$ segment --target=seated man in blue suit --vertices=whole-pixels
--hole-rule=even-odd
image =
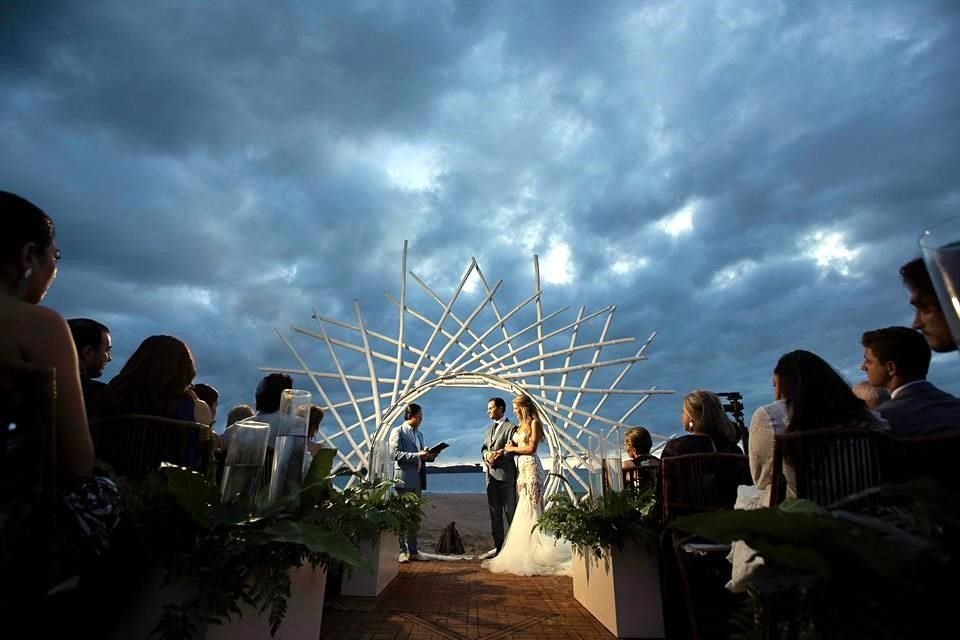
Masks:
[[[426,486],[426,475],[425,464],[436,459],[436,454],[432,454],[425,449],[419,427],[423,419],[423,411],[419,405],[410,402],[404,414],[405,422],[391,430],[389,437],[389,452],[394,461],[396,489],[401,494],[413,491],[418,497]],[[417,530],[411,530],[400,536],[400,562],[404,563],[413,560],[426,560],[419,553],[417,547]]]
[[[889,422],[892,433],[899,436],[922,436],[953,431],[960,429],[960,399],[937,388],[925,380],[932,354],[927,341],[921,333],[905,327],[890,327],[865,332],[860,342],[864,348],[864,361],[861,367],[871,384],[886,388],[891,394],[891,398],[877,407],[877,411]]]

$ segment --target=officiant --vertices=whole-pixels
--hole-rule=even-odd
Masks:
[[[423,410],[418,404],[410,403],[405,410],[404,423],[392,429],[389,436],[389,452],[394,461],[394,479],[397,483],[396,488],[397,494],[413,493],[419,497],[426,486],[426,463],[434,461],[438,454],[425,449],[422,435],[419,428],[423,420]],[[417,529],[411,529],[400,535],[400,555],[398,560],[402,563],[427,560],[417,550]]]

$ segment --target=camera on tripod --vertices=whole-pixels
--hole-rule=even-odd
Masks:
[[[743,426],[744,408],[742,401],[742,394],[738,392],[720,392],[715,395],[730,401],[722,404],[723,410],[731,414],[740,425]]]
[[[744,420],[744,406],[742,402],[742,394],[738,392],[719,392],[715,394],[722,399],[728,400],[728,402],[722,402],[722,407],[724,411],[731,415],[736,423],[743,449],[747,453],[749,444],[748,440],[749,436]]]

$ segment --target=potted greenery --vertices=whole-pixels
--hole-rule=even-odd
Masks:
[[[698,514],[675,520],[674,527],[722,542],[744,541],[763,558],[763,565],[744,582],[748,595],[742,610],[730,612],[732,624],[747,638],[773,637],[828,638],[951,638],[953,590],[943,579],[957,575],[960,565],[960,499],[955,491],[927,479],[872,489],[825,508],[805,500],[788,501],[776,508]]]
[[[317,637],[322,614],[326,565],[334,561],[361,568],[368,566],[351,538],[351,528],[364,520],[363,512],[332,487],[330,472],[333,450],[314,457],[302,490],[268,506],[261,501],[254,516],[237,503],[220,504],[217,487],[202,475],[176,467],[165,468],[141,483],[122,482],[126,502],[125,525],[111,563],[118,576],[131,566],[153,567],[144,573],[147,595],[163,607],[136,602],[114,633],[114,637],[145,637],[152,632],[164,640],[203,636],[239,638],[248,637]]]
[[[346,567],[342,577],[341,594],[348,596],[375,597],[399,574],[399,534],[403,531],[418,527],[422,516],[420,498],[413,493],[399,494],[393,491],[394,481],[382,480],[377,482],[357,481],[340,492],[339,499],[354,507],[349,534],[352,541],[358,546],[366,566],[354,568]]]
[[[595,617],[617,637],[665,637],[656,546],[659,534],[652,492],[638,494],[632,491],[610,492],[601,498],[586,497],[576,502],[565,494],[553,495],[537,526],[551,535],[568,540],[573,548],[574,597]]]

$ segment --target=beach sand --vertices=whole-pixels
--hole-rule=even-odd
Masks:
[[[427,503],[423,509],[424,515],[419,535],[419,547],[426,552],[433,553],[443,530],[450,522],[454,522],[463,542],[465,554],[479,554],[487,551],[493,547],[487,498],[485,494],[449,494],[433,493],[428,491],[423,493],[423,498]]]

